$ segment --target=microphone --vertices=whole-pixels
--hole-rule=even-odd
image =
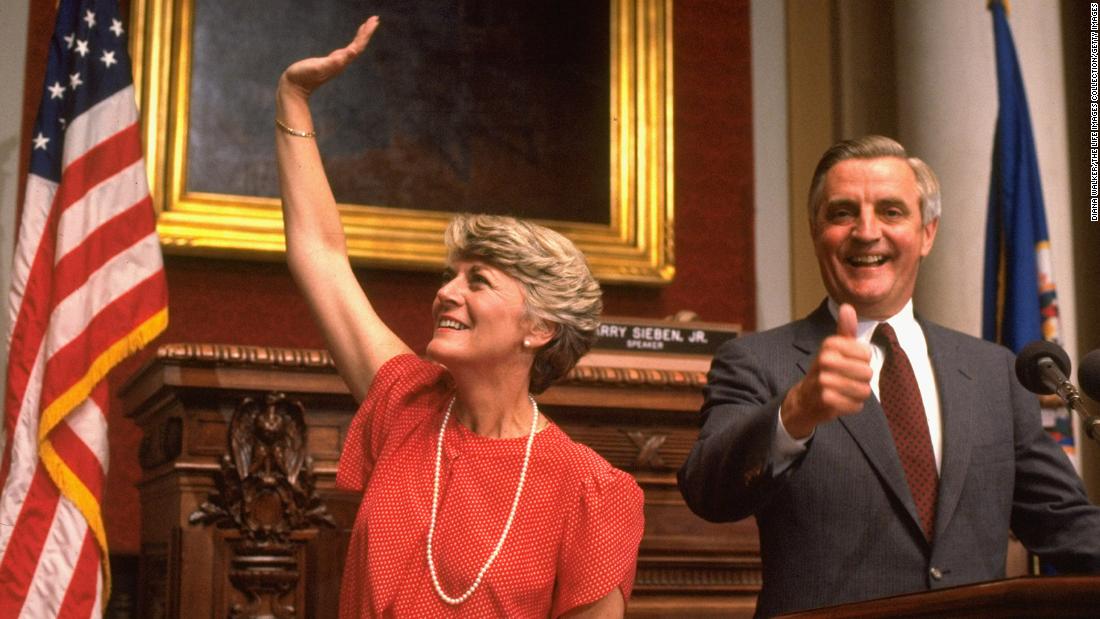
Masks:
[[[1078,379],[1082,390],[1090,397],[1094,400],[1100,401],[1100,348],[1090,352],[1084,356],[1078,369]]]
[[[1017,356],[1015,366],[1017,377],[1021,384],[1030,391],[1041,395],[1056,394],[1072,410],[1076,411],[1082,417],[1088,437],[1100,441],[1100,418],[1095,417],[1086,409],[1078,391],[1066,376],[1070,373],[1071,364],[1067,354],[1059,345],[1043,340],[1037,340],[1026,345]],[[1100,364],[1098,357],[1096,364]]]
[[[1071,363],[1065,351],[1055,344],[1044,340],[1037,340],[1026,345],[1017,356],[1015,368],[1018,379],[1023,386],[1034,393],[1045,395],[1057,393],[1064,401],[1075,390],[1066,377],[1070,371]]]

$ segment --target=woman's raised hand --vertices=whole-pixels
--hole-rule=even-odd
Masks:
[[[283,80],[284,84],[307,96],[319,87],[344,71],[365,48],[379,23],[378,16],[372,16],[361,24],[354,38],[347,46],[334,50],[326,56],[308,58],[295,62],[284,71]]]
[[[304,59],[289,66],[280,77],[275,98],[276,154],[279,170],[288,266],[311,308],[339,371],[357,401],[364,398],[379,367],[393,356],[411,351],[380,319],[361,288],[348,260],[346,241],[339,212],[324,169],[316,140],[302,138],[315,136],[308,98],[310,93],[345,70],[365,48],[380,20],[372,16],[360,26],[353,40],[345,47],[335,50],[326,56]]]

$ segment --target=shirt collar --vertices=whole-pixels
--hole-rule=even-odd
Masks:
[[[869,319],[857,318],[857,339],[869,344],[875,328],[882,322],[887,322],[893,327],[903,348],[907,348],[906,341],[911,340],[914,336],[923,340],[923,332],[915,318],[911,297],[904,306],[897,313],[883,321]],[[838,316],[839,304],[829,296],[827,300],[827,307],[835,321]]]

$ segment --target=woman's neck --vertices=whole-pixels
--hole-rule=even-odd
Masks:
[[[533,406],[525,389],[518,396],[499,393],[484,393],[474,394],[458,391],[452,413],[458,422],[476,434],[491,438],[517,438],[527,436],[531,429]]]
[[[512,439],[527,435],[531,430],[531,417],[533,412],[529,393],[530,375],[530,364],[516,363],[497,365],[483,363],[473,367],[448,367],[455,384],[455,400],[451,415],[473,433],[495,439]],[[540,416],[538,431],[546,426],[547,420]]]

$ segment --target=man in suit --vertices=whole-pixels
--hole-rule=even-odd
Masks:
[[[695,513],[714,522],[757,516],[763,565],[763,585],[756,610],[759,616],[1002,578],[1010,530],[1031,550],[1062,571],[1100,571],[1100,510],[1090,504],[1066,456],[1042,429],[1037,399],[1021,387],[1014,376],[1014,357],[1007,349],[922,320],[913,314],[912,297],[920,264],[932,249],[940,218],[939,184],[930,168],[887,137],[873,136],[839,143],[826,152],[813,175],[809,204],[811,235],[829,299],[805,319],[726,343],[717,353],[708,377],[700,436],[679,473],[680,492]]]

